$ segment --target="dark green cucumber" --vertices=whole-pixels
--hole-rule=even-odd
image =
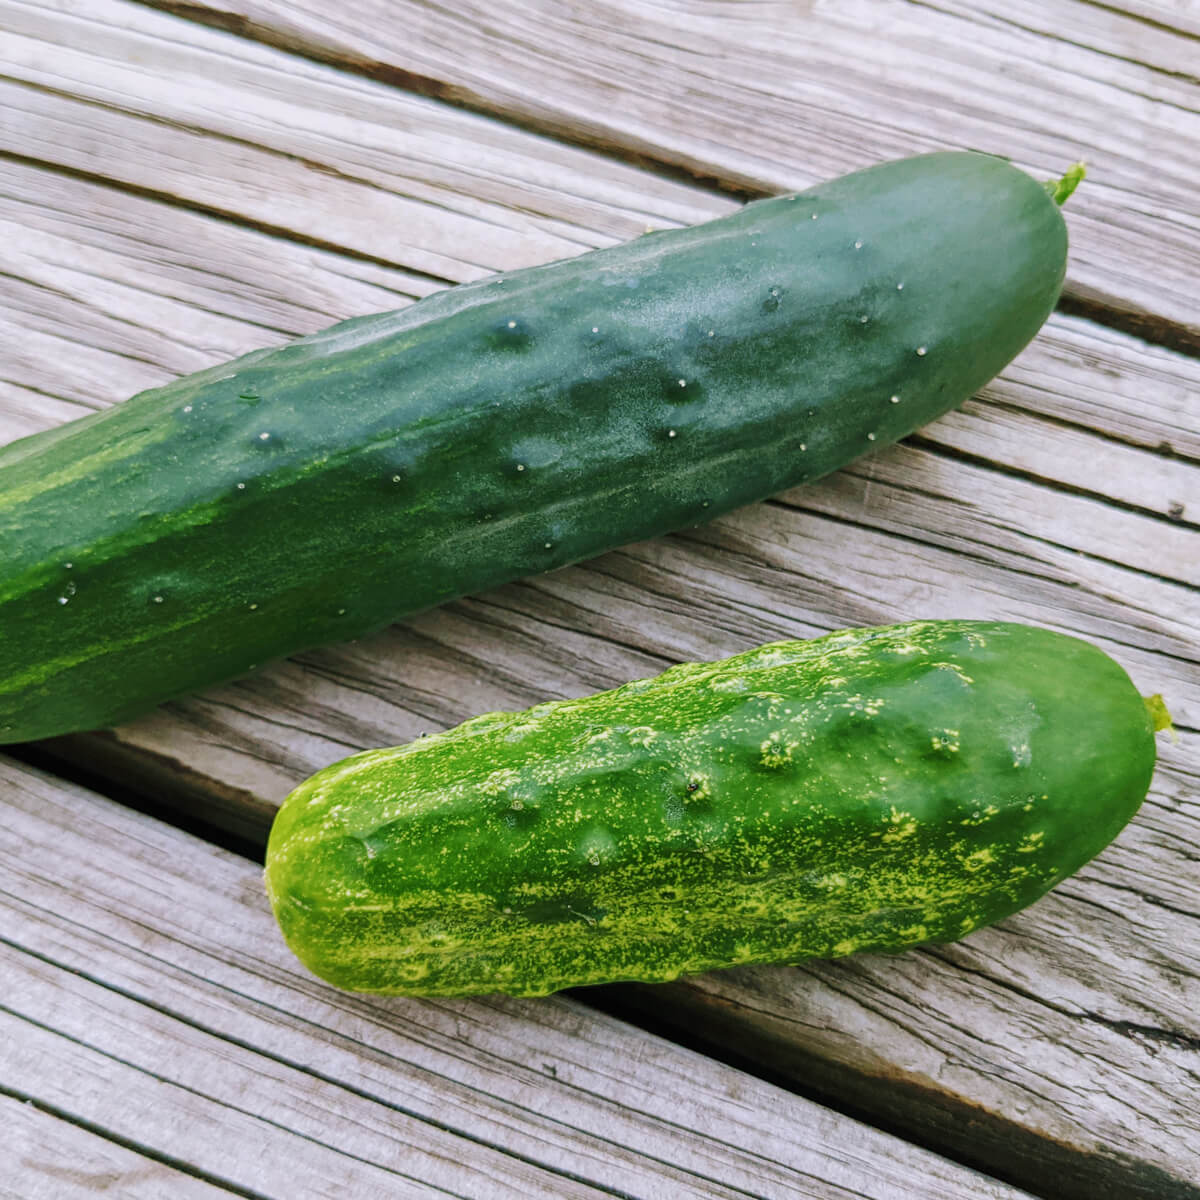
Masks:
[[[1084,641],[1026,626],[975,622],[922,622],[769,645],[715,664],[689,664],[597,696],[486,716],[410,745],[360,754],[321,771],[288,797],[273,826],[267,854],[267,888],[287,942],[312,972],[349,990],[422,994],[544,994],[563,987],[619,980],[658,981],[736,963],[785,962],[955,939],[1031,903],[1098,853],[1130,819],[1146,794],[1155,761],[1155,718],[1119,665]]]
[[[124,404],[0,450],[0,743],[118,722],[172,696],[226,679],[280,656],[361,635],[405,613],[702,520],[828,472],[906,434],[966,399],[1029,342],[1055,303],[1064,274],[1067,233],[1055,202],[1043,186],[997,157],[947,152],[882,165],[795,195],[758,202],[725,219],[440,293],[400,313],[365,317],[138,395]]]

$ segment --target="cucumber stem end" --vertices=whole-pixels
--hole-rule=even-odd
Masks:
[[[1173,725],[1171,716],[1160,693],[1149,696],[1143,697],[1143,701],[1150,716],[1155,734],[1165,729],[1169,732],[1173,742],[1178,740]]]
[[[1081,161],[1070,166],[1062,177],[1056,180],[1047,180],[1044,185],[1047,191],[1056,204],[1061,206],[1073,193],[1086,174],[1085,162]]]

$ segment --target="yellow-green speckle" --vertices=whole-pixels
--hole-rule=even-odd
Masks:
[[[774,730],[760,744],[760,762],[762,766],[769,768],[782,768],[791,763],[793,752],[798,748],[798,742],[787,740],[782,732]]]
[[[886,817],[888,827],[883,834],[883,842],[899,842],[911,837],[917,832],[917,822],[911,813],[900,811],[893,805]]]
[[[996,861],[993,849],[984,847],[964,857],[963,866],[968,872],[976,872]]]

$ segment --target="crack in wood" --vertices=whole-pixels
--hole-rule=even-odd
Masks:
[[[113,1144],[133,1152],[139,1157],[168,1167],[184,1176],[204,1182],[229,1195],[240,1197],[244,1200],[276,1200],[265,1193],[248,1190],[216,1175],[202,1170],[186,1160],[166,1153],[137,1140],[122,1136],[98,1123],[83,1118],[60,1106],[52,1104],[17,1089],[10,1088],[0,1081],[0,1095],[17,1101]],[[125,1170],[112,1182],[120,1182],[123,1187],[131,1188],[137,1182]],[[62,1183],[86,1183],[82,1180],[59,1173],[58,1177]],[[19,1165],[9,1162],[5,1170],[15,1173]]]

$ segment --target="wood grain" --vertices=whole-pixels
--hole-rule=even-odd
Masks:
[[[0,1097],[0,1156],[5,1165],[5,1178],[0,1181],[0,1198],[16,1200],[93,1200],[98,1194],[118,1195],[129,1200],[161,1200],[168,1196],[175,1200],[228,1200],[236,1194],[33,1106],[31,1102],[6,1096]]]
[[[1196,973],[1187,948],[1197,945],[1195,728],[1200,727],[1200,606],[1196,598],[1200,363],[1075,316],[1057,315],[1019,361],[961,412],[821,483],[683,533],[421,615],[366,641],[309,655],[163,710],[111,734],[63,740],[56,750],[259,838],[279,798],[309,771],[362,746],[397,742],[481,711],[607,687],[684,659],[716,657],[767,639],[926,615],[1016,618],[1079,633],[1114,653],[1144,690],[1163,690],[1184,731],[1138,820],[1094,867],[1020,918],[944,951],[799,969],[712,976],[654,994],[658,1017],[678,1012],[693,1038],[709,1037],[914,1136],[1066,1196],[1196,1197]],[[1,335],[6,345],[0,438],[42,427],[193,368],[356,312],[397,305],[434,287],[730,209],[733,200],[406,93],[128,5],[90,0],[85,7],[4,5],[11,59],[3,133],[13,154],[0,179]],[[1181,254],[1164,264],[1162,313],[1179,300]],[[691,129],[704,129],[711,113],[699,73]],[[819,14],[822,21],[861,18],[862,4]],[[592,7],[580,28],[611,12]],[[650,64],[662,51],[642,39]]]
[[[684,0],[665,6],[630,0],[555,5],[523,0],[499,8],[476,1],[449,6],[424,0],[354,0],[333,10],[315,0],[158,0],[158,5],[311,56],[589,145],[601,147],[753,195],[792,189],[889,157],[945,147],[972,147],[1003,154],[1045,176],[1058,176],[1067,163],[1087,158],[1092,176],[1075,198],[1070,292],[1091,309],[1196,348],[1200,345],[1196,187],[1200,179],[1200,107],[1192,17],[1185,6],[1152,15],[1082,1],[1004,4],[980,0],[842,0],[836,3],[765,0],[736,6],[711,0]]]
[[[291,959],[276,931],[255,864],[75,787],[0,759],[0,906],[3,916],[0,962],[6,989],[0,1009],[0,1083],[91,1128],[83,1149],[102,1133],[187,1162],[218,1186],[261,1197],[346,1196],[579,1197],[810,1197],[825,1200],[955,1200],[963,1195],[1018,1200],[1019,1192],[568,1000],[427,1002],[356,998],[316,984]],[[18,1177],[38,1182],[45,1172],[18,1162]]]
[[[94,176],[375,261],[455,282],[559,257],[637,235],[649,224],[693,223],[735,208],[736,200],[653,176],[613,160],[170,17],[122,0],[88,0],[59,7],[1,0],[0,30],[6,30],[0,97],[7,117],[0,129],[0,151]]]

